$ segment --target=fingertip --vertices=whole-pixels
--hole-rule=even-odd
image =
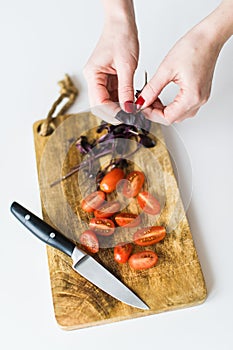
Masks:
[[[164,88],[171,80],[168,74],[163,72],[163,75],[161,72],[157,71],[150,81],[146,84],[141,93],[141,97],[142,95],[145,101],[144,105],[144,109],[145,108],[149,106],[155,101],[159,98],[158,97]]]
[[[145,100],[141,94],[140,94],[136,101],[135,100],[136,109],[138,110],[142,108],[145,102]]]
[[[133,101],[129,100],[129,101],[124,102],[123,108],[125,112],[130,113],[134,113],[135,111],[135,105]]]

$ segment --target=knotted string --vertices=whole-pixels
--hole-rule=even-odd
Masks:
[[[70,77],[66,74],[64,80],[63,80],[59,82],[58,83],[60,87],[60,95],[54,103],[48,113],[47,117],[41,125],[40,130],[39,132],[41,136],[46,136],[52,133],[54,129],[53,119],[60,115],[63,115],[69,108],[74,102],[78,94],[78,91]],[[60,104],[65,98],[68,98],[68,100],[55,116],[54,115],[55,111]]]

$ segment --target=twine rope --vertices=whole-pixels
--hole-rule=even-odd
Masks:
[[[40,131],[40,135],[42,136],[46,136],[50,134],[53,130],[51,125],[53,121],[57,116],[62,115],[67,111],[74,102],[78,94],[78,91],[76,87],[70,77],[66,74],[64,80],[57,82],[60,87],[60,95],[54,103],[49,111],[47,116],[46,118],[41,125]],[[55,117],[54,114],[57,108],[65,98],[68,98],[68,100],[65,104],[58,112]]]

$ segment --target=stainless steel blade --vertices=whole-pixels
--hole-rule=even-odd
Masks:
[[[119,280],[93,258],[77,248],[75,248],[72,254],[73,263],[73,267],[75,271],[92,283],[113,297],[131,306],[145,310],[150,309],[147,305]]]

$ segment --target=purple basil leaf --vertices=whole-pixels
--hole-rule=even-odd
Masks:
[[[80,153],[84,154],[88,153],[91,149],[92,148],[88,141],[86,136],[82,136],[77,140],[76,145],[77,149],[81,152]]]
[[[147,148],[151,148],[155,146],[156,145],[156,141],[152,139],[147,135],[140,134],[139,136],[140,138],[140,143]]]
[[[131,113],[126,113],[125,111],[121,110],[116,114],[115,118],[125,124],[131,125],[138,128],[138,129],[142,129],[146,131],[149,131],[151,126],[151,121],[144,117],[144,114],[140,111],[135,114]]]
[[[128,163],[126,159],[122,158],[116,162],[117,167],[122,168],[122,169],[127,167],[128,165]]]
[[[134,114],[132,113],[126,113],[125,111],[121,110],[116,114],[115,118],[125,124],[131,125],[135,125],[135,123],[136,119]]]
[[[109,130],[110,126],[109,124],[103,121],[101,123],[96,130],[97,133],[101,133],[102,131],[106,129]]]
[[[151,121],[146,118],[145,117],[141,110],[140,112],[138,112],[136,116],[137,116],[136,126],[141,129],[146,130],[144,131],[149,131],[151,126]]]

